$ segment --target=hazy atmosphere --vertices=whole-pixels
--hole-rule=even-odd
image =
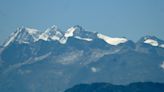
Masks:
[[[7,0],[0,0],[0,43],[6,39],[10,34],[10,33],[15,31],[17,27],[22,27],[20,26],[36,28],[43,31],[47,28],[53,26],[51,25],[56,25],[64,31],[70,27],[78,24],[79,25],[83,26],[86,30],[91,31],[95,31],[114,37],[126,37],[135,41],[139,39],[141,36],[148,35],[153,35],[158,37],[164,39],[164,0],[13,0],[15,1]]]
[[[0,92],[164,92],[164,0],[0,0]]]

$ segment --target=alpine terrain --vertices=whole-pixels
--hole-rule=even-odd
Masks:
[[[124,37],[120,38],[115,38],[107,36],[102,33],[85,31],[85,29],[78,25],[77,25],[70,28],[66,31],[61,31],[57,26],[53,26],[42,32],[36,29],[29,28],[23,27],[19,28],[13,33],[9,37],[0,48],[0,91],[3,92],[62,92],[67,89],[72,87],[77,84],[85,83],[102,82],[110,83],[114,85],[127,85],[131,83],[138,82],[153,82],[164,83],[164,41],[154,36],[146,36],[142,37],[139,41],[135,42]]]

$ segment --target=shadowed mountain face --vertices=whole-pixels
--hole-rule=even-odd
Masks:
[[[107,83],[99,83],[87,84],[83,84],[77,85],[69,89],[68,89],[65,91],[63,92],[164,92],[164,84],[147,82],[145,83],[133,83],[125,86],[119,85],[114,85]]]
[[[0,90],[3,92],[53,92],[60,92],[76,84],[83,83],[104,82],[108,82],[114,84],[128,84],[134,82],[145,82],[149,81],[154,82],[164,82],[164,41],[152,36],[147,36],[143,37],[136,43],[132,41],[125,38],[114,38],[103,35],[103,34],[85,31],[85,29],[77,25],[72,27],[65,32],[61,31],[57,26],[53,26],[42,33],[36,29],[26,28],[20,28],[10,36],[8,40],[5,41],[3,46],[0,47]]]

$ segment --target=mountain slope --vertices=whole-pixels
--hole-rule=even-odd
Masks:
[[[4,92],[19,92],[20,90],[23,92],[60,92],[76,84],[84,83],[103,82],[109,82],[113,84],[128,84],[134,82],[146,82],[148,81],[164,83],[164,70],[163,66],[164,58],[164,48],[160,46],[163,42],[162,40],[152,37],[148,37],[158,42],[158,46],[153,46],[151,41],[149,45],[148,43],[149,41],[145,43],[145,39],[141,38],[141,40],[136,43],[132,41],[125,38],[114,38],[106,36],[100,33],[90,32],[78,25],[69,28],[66,32],[61,31],[58,27],[54,26],[50,27],[44,32],[37,31],[27,28],[23,28],[17,31],[6,41],[7,45],[4,44],[0,50],[0,90]]]

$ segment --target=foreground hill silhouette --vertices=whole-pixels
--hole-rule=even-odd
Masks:
[[[141,83],[137,82],[139,83],[133,83],[125,86],[119,85],[114,85],[107,83],[99,83],[87,84],[83,84],[77,85],[65,91],[66,92],[164,92],[164,84],[160,83],[155,83],[147,82],[143,83],[139,82]]]

